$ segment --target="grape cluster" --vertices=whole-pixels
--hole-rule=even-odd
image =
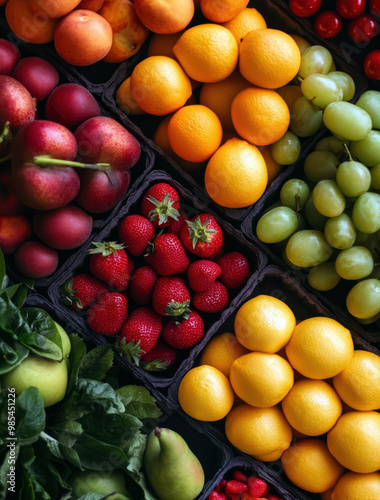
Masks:
[[[364,91],[355,103],[350,102],[355,94],[355,85],[350,75],[337,71],[329,72],[332,62],[330,51],[319,46],[311,46],[302,53],[300,73],[302,96],[297,99],[292,107],[290,129],[297,136],[305,137],[317,133],[321,128],[326,130],[326,136],[319,140],[303,162],[303,176],[287,180],[280,189],[280,200],[263,212],[256,226],[256,235],[262,242],[270,244],[281,251],[284,262],[293,267],[307,269],[309,285],[320,291],[332,290],[342,279],[351,284],[346,300],[347,311],[362,323],[372,323],[380,318],[380,270],[377,266],[380,261],[380,92],[373,90]]]

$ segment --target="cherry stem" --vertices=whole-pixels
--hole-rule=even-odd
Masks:
[[[11,142],[12,138],[12,134],[10,130],[10,122],[8,121],[6,121],[4,125],[3,130],[0,135],[0,144]]]
[[[88,164],[79,162],[60,159],[54,159],[47,155],[41,155],[34,158],[34,164],[38,166],[43,166],[58,165],[77,168],[84,168],[98,171],[99,170],[103,171],[107,171],[111,169],[110,163],[104,163]]]

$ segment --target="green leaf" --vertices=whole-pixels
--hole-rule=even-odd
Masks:
[[[102,500],[130,500],[129,498],[124,495],[120,493],[113,493],[104,497],[102,497]]]
[[[1,290],[0,295],[0,296],[4,296],[5,294],[11,300],[18,290],[18,289],[20,286],[20,284],[15,284]]]
[[[70,362],[70,372],[67,391],[68,396],[72,391],[75,386],[78,379],[78,376],[83,357],[86,355],[86,346],[83,340],[79,336],[75,334],[70,335],[71,346],[71,350],[69,358]]]
[[[114,355],[111,344],[104,344],[94,348],[85,355],[82,360],[78,373],[79,377],[91,379],[98,380],[100,381],[104,379],[108,371],[112,368]]]
[[[41,437],[46,443],[48,449],[52,455],[58,459],[67,461],[70,464],[77,468],[82,469],[81,462],[79,457],[76,451],[71,447],[66,446],[62,444],[56,439],[49,435],[44,432],[41,433]]]
[[[141,420],[148,418],[159,418],[162,414],[161,410],[156,406],[156,401],[145,386],[127,385],[116,390],[117,394],[122,397],[126,408],[125,411]]]
[[[78,500],[102,500],[106,498],[102,493],[98,493],[90,492],[91,493],[87,493],[78,498]]]
[[[82,434],[74,447],[79,457],[83,467],[98,470],[106,470],[113,469],[116,463],[118,467],[123,468],[128,465],[128,459],[126,455],[119,446],[111,445],[86,434]]]
[[[17,307],[21,309],[29,292],[29,290],[28,286],[24,284],[20,284],[20,285],[14,297],[13,296],[13,300]]]
[[[16,423],[16,434],[18,443],[31,443],[37,440],[41,431],[43,431],[45,427],[45,421],[46,415],[43,400],[37,388],[33,387],[29,387],[22,392],[16,399],[16,411],[15,415]]]
[[[1,326],[0,331],[1,335],[0,340],[0,375],[4,374],[10,371],[21,363],[29,354],[29,350],[10,334],[7,332],[1,332]]]
[[[142,426],[142,422],[133,416],[123,413],[109,413],[95,414],[91,413],[81,418],[81,423],[85,432],[89,435],[106,443],[121,447],[125,441],[136,434]]]

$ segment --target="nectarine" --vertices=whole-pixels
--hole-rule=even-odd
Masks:
[[[32,235],[32,227],[28,218],[24,215],[0,215],[0,247],[4,254],[11,254],[25,241],[29,239]]]
[[[59,18],[65,15],[75,8],[79,4],[81,0],[28,0],[30,7],[33,12],[41,12],[45,14],[48,18],[55,19]]]
[[[194,14],[194,0],[134,0],[134,5],[138,16],[144,25],[150,30],[156,33],[166,34],[175,33],[186,28],[192,19]]]

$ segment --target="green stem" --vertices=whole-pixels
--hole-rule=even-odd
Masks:
[[[348,157],[348,160],[351,161],[353,160],[352,156],[348,147],[346,143],[343,144],[344,151]]]
[[[47,155],[41,155],[34,158],[34,164],[38,166],[43,166],[41,167],[52,165],[58,165],[79,168],[85,168],[93,170],[99,170],[106,171],[111,169],[110,163],[104,163],[88,164],[79,162],[60,159],[54,159]]]
[[[6,121],[4,125],[3,131],[1,132],[0,137],[0,144],[6,143],[10,143],[12,139],[12,134],[10,130],[10,122],[8,121]]]

